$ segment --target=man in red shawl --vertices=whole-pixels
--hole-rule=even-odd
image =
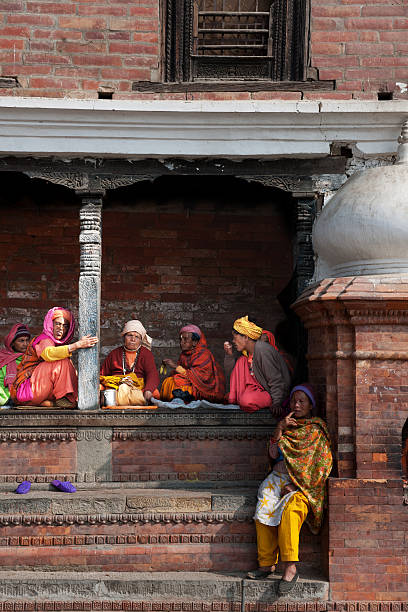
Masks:
[[[163,364],[167,367],[173,368],[174,372],[164,380],[161,389],[161,400],[170,401],[177,397],[187,401],[202,399],[217,403],[224,401],[225,389],[225,379],[223,371],[208,348],[204,334],[198,326],[190,324],[183,327],[180,332],[180,344],[181,352],[177,365],[172,359],[164,359]]]

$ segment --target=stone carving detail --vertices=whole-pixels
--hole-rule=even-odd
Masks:
[[[81,535],[62,535],[54,536],[50,535],[28,536],[12,536],[0,537],[0,547],[17,546],[77,546],[139,544],[139,545],[154,544],[224,544],[255,543],[256,539],[255,534],[210,534],[206,533],[198,534],[172,534],[160,533],[158,534],[150,534],[96,535],[91,534]]]
[[[150,598],[143,600],[103,600],[77,599],[68,601],[20,599],[14,596],[11,601],[6,599],[0,601],[0,611],[6,611],[15,612],[20,611],[55,610],[68,611],[75,610],[80,612],[110,610],[149,612],[242,612],[242,602],[224,601],[203,602],[194,600],[173,602],[167,601],[155,601]],[[274,602],[267,603],[260,601],[245,604],[245,612],[379,612],[381,606],[381,612],[408,612],[408,606],[407,602],[377,602],[347,601],[343,602],[328,601],[306,602],[302,601]],[[3,594],[0,590],[1,595],[11,597],[9,592]]]
[[[297,287],[298,295],[303,291],[313,276],[314,270],[314,254],[312,242],[312,229],[316,214],[316,202],[314,198],[299,198],[297,203],[296,216],[296,231],[297,253],[296,261],[297,277]]]
[[[80,432],[40,432],[2,431],[0,434],[0,442],[51,442],[70,442],[78,438]]]
[[[111,189],[132,185],[139,182],[144,181],[153,181],[156,177],[153,175],[129,175],[113,176],[102,175],[100,176],[93,176],[91,183],[96,185],[94,186],[104,190]]]
[[[249,182],[256,182],[268,187],[277,188],[288,192],[299,191],[308,191],[310,188],[310,180],[308,177],[290,176],[278,176],[256,175],[237,175],[237,178],[240,178]]]
[[[56,172],[51,168],[40,168],[37,170],[24,170],[24,173],[31,178],[45,180],[54,184],[62,185],[71,189],[78,190],[82,190],[87,189],[89,182],[89,176],[85,173],[72,173]]]
[[[90,198],[83,198],[83,205],[80,212],[80,235],[79,240],[81,249],[80,264],[80,269],[81,275],[94,276],[100,276],[101,266],[101,213],[102,203],[100,198]]]
[[[96,440],[100,441],[105,440],[123,441],[130,440],[148,441],[155,440],[263,440],[271,436],[271,429],[261,428],[243,430],[239,429],[223,431],[219,429],[207,428],[179,430],[156,428],[128,430],[119,430],[113,431],[109,428],[102,428],[98,430],[81,430],[61,432],[51,431],[34,432],[30,431],[0,431],[0,442],[58,442],[88,440],[86,441]]]
[[[141,441],[162,440],[202,440],[206,439],[215,440],[262,440],[267,438],[271,435],[270,431],[255,429],[237,430],[239,429],[223,431],[219,429],[188,429],[184,430],[170,429],[162,430],[158,428],[148,430],[144,428],[140,430],[126,430],[114,431],[112,437],[113,441],[139,440]]]
[[[33,483],[45,483],[50,482],[55,479],[62,480],[68,480],[74,482],[78,480],[76,474],[72,473],[58,474],[35,474],[32,473],[28,474],[16,474],[12,475],[8,474],[0,474],[0,483],[11,483],[14,485],[24,480],[28,480]]]
[[[266,473],[266,464],[265,471],[253,473],[251,472],[225,472],[221,471],[217,472],[172,472],[168,473],[164,472],[149,472],[129,474],[116,474],[113,480],[121,482],[143,482],[160,481],[164,482],[169,481],[186,481],[195,480],[217,482],[232,481],[236,482],[243,481],[247,482],[249,481],[258,482],[264,480]]]
[[[207,512],[201,513],[161,513],[149,514],[137,513],[115,514],[97,514],[83,515],[79,514],[67,515],[63,514],[59,515],[0,515],[0,525],[5,526],[14,525],[86,525],[126,523],[139,524],[188,524],[195,523],[216,524],[236,522],[248,522],[252,521],[253,512],[247,513],[229,513],[221,512],[217,513]]]

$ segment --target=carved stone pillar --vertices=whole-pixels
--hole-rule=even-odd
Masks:
[[[314,195],[308,196],[301,196],[297,199],[295,224],[296,230],[296,243],[295,250],[297,277],[297,296],[301,293],[313,276],[314,270],[314,254],[312,242],[312,229],[316,214],[316,199]],[[297,194],[293,194],[295,198]]]
[[[101,270],[101,228],[102,194],[81,194],[82,204],[80,211],[80,266],[79,289],[79,337],[89,334],[100,336]],[[95,346],[78,352],[79,387],[78,394],[78,408],[84,410],[99,409],[99,343]]]

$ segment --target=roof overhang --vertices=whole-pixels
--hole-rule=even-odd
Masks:
[[[137,159],[148,158],[228,158],[233,159],[293,157],[323,157],[329,155],[332,143],[348,144],[365,156],[395,154],[402,123],[408,119],[408,101],[298,101],[165,101],[89,100],[0,97],[0,156],[56,156],[60,158],[88,157]]]

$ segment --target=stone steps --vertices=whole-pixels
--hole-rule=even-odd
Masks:
[[[0,567],[4,570],[19,569],[90,572],[162,572],[171,569],[175,571],[245,571],[256,567],[256,536],[252,518],[256,499],[256,487],[216,486],[190,483],[182,488],[165,488],[157,482],[155,487],[105,487],[79,488],[76,493],[68,494],[52,490],[38,489],[34,484],[29,494],[23,496],[4,490],[0,492]],[[303,567],[315,569],[320,567],[320,539],[312,536],[306,528],[302,531],[301,544]]]
[[[277,598],[277,587],[280,575],[272,580],[254,582],[245,579],[243,574],[196,572],[124,573],[102,572],[82,574],[75,572],[36,572],[24,571],[14,572],[0,571],[0,610],[125,610],[168,611],[172,610],[202,612],[220,611],[243,612],[265,612],[276,610],[304,611],[306,601],[309,610],[322,611],[327,610],[328,584],[323,578],[302,576],[288,598]]]

